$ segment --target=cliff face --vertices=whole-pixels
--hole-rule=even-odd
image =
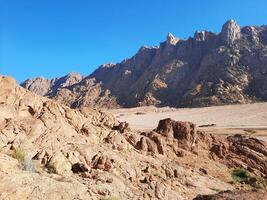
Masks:
[[[267,26],[263,26],[259,27],[251,26],[240,27],[233,19],[224,24],[220,33],[218,34],[206,31],[197,31],[192,38],[185,40],[180,40],[169,33],[165,42],[156,47],[143,47],[131,58],[116,64],[106,64],[99,67],[95,72],[72,85],[68,85],[63,87],[54,87],[53,92],[44,92],[47,88],[41,89],[41,94],[60,99],[65,99],[64,94],[71,98],[71,102],[72,107],[87,106],[115,107],[113,106],[131,107],[143,105],[166,105],[179,107],[216,105],[238,103],[246,103],[256,101],[263,101],[267,100],[267,81],[266,77],[267,69]],[[27,81],[21,85],[32,91],[36,90],[32,88],[38,88],[38,81],[30,87]],[[89,90],[99,91],[91,95],[87,94]],[[80,88],[83,88],[81,92],[89,95],[81,95]],[[95,84],[87,84],[92,82]]]

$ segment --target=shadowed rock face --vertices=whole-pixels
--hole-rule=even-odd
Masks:
[[[267,199],[267,192],[265,191],[259,191],[255,190],[253,191],[249,191],[235,190],[237,191],[232,191],[220,192],[219,194],[209,195],[201,195],[193,199],[194,200],[238,200],[260,200]]]
[[[95,106],[108,108],[121,106],[122,107],[129,107],[149,105],[166,105],[180,107],[215,105],[252,102],[257,100],[262,101],[267,101],[267,80],[266,76],[267,72],[267,26],[255,27],[257,26],[250,26],[240,27],[235,20],[230,20],[224,24],[220,33],[218,34],[206,31],[197,31],[194,36],[184,40],[179,39],[169,33],[165,41],[156,47],[152,47],[144,46],[132,57],[116,64],[106,64],[101,66],[90,75],[81,79],[81,77],[76,75],[73,81],[68,81],[64,84],[65,78],[49,80],[38,78],[34,80],[29,80],[23,83],[22,86],[32,91],[58,100],[72,107]],[[59,80],[63,81],[62,84],[56,84]]]

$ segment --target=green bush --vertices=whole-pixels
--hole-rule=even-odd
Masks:
[[[237,168],[239,169],[234,169],[232,172],[232,178],[236,181],[243,184],[247,184],[253,187],[258,188],[262,188],[260,189],[266,188],[267,184],[267,181],[265,179],[258,177],[252,176],[247,170],[242,168]]]
[[[245,183],[248,182],[248,181],[251,177],[250,173],[245,169],[241,168],[237,168],[239,169],[234,169],[232,172],[232,178],[236,181],[241,183]]]

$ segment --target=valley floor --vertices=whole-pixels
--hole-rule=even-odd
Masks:
[[[219,134],[244,134],[256,136],[262,139],[267,140],[267,103],[256,103],[252,104],[234,105],[216,106],[200,108],[181,108],[179,109],[167,107],[160,108],[152,107],[143,107],[124,109],[126,108],[107,111],[113,114],[117,119],[121,121],[125,121],[129,123],[131,128],[135,130],[150,130],[156,127],[157,123],[160,119],[167,118],[171,118],[178,121],[190,121],[196,124],[202,129],[208,132]],[[200,127],[205,125],[206,127]],[[212,126],[208,125],[215,124]]]

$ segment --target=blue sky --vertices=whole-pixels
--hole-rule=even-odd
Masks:
[[[0,74],[11,75],[19,82],[29,77],[41,76],[49,78],[64,75],[74,70],[83,74],[89,74],[101,64],[111,62],[119,62],[125,58],[130,57],[143,45],[157,45],[164,40],[169,31],[178,37],[185,38],[193,35],[195,31],[204,29],[219,32],[223,23],[227,20],[233,18],[241,25],[260,25],[267,24],[267,0],[261,0],[164,0],[42,0],[0,0]]]

